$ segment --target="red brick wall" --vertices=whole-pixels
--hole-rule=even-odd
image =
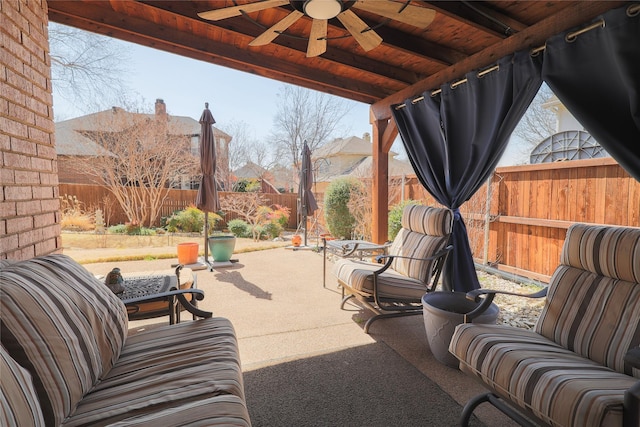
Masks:
[[[0,259],[25,259],[58,251],[61,247],[60,239],[58,185],[54,132],[49,50],[47,30],[48,21],[46,0],[1,0],[0,5],[0,139]]]

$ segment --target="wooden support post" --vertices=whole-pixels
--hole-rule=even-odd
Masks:
[[[371,122],[373,129],[372,135],[373,149],[372,209],[372,241],[379,244],[386,242],[388,238],[388,162],[389,152],[392,144],[398,134],[397,128],[393,120],[375,120],[371,115]]]

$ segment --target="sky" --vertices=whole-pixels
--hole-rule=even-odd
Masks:
[[[155,99],[163,99],[170,115],[191,117],[198,120],[207,101],[216,122],[216,127],[222,128],[232,121],[245,121],[258,141],[265,141],[273,127],[273,121],[279,98],[277,94],[287,84],[281,82],[197,60],[134,44],[116,40],[119,45],[126,46],[131,60],[127,67],[130,71],[129,76],[123,76],[129,86],[142,98],[152,112]],[[361,136],[366,132],[371,133],[372,129],[369,123],[369,105],[340,98],[352,108],[344,120],[345,135],[335,135],[336,137]],[[89,113],[56,94],[54,81],[54,112],[57,119],[69,119]]]
[[[124,78],[128,87],[132,89],[131,99],[143,99],[148,110],[152,111],[156,99],[163,99],[169,115],[186,116],[198,120],[207,101],[216,122],[216,127],[224,129],[226,124],[243,121],[249,125],[249,136],[260,142],[266,142],[273,128],[273,121],[279,99],[277,94],[287,84],[252,74],[188,58],[158,50],[118,40],[113,40],[127,50],[130,62],[126,65],[128,72]],[[360,136],[373,131],[369,121],[369,105],[341,98],[352,108],[343,121],[343,133],[334,137]],[[93,112],[67,101],[56,93],[54,81],[53,100],[56,120],[66,120]],[[523,164],[522,151],[517,144],[510,144],[499,165]],[[407,160],[399,136],[391,149],[398,154],[398,158]]]

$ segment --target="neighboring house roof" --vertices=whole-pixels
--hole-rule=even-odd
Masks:
[[[269,170],[273,177],[273,183],[276,187],[280,188],[284,188],[288,190],[295,187],[298,177],[298,172],[293,170],[292,168],[288,168],[283,166],[277,166]]]
[[[156,119],[156,114],[132,113],[118,107],[106,110],[67,120],[55,123],[56,145],[56,151],[58,155],[76,156],[95,155],[104,155],[108,152],[87,137],[83,136],[81,132],[92,132],[101,131],[107,128],[111,131],[116,132],[122,131],[135,123],[135,119],[145,118]],[[191,117],[166,115],[173,125],[175,124],[181,135],[187,135],[196,136],[200,134],[200,123]],[[214,126],[214,135],[219,138],[225,138],[227,143],[231,141],[232,137]]]
[[[233,172],[234,175],[238,178],[250,179],[255,178],[261,178],[267,171],[266,169],[250,161],[244,165]]]
[[[82,135],[81,133],[74,130],[70,121],[55,123],[56,149],[57,154],[61,156],[104,156],[111,155],[111,153],[90,139]]]
[[[323,145],[312,152],[312,158],[328,158],[336,156],[353,155],[371,156],[372,152],[372,146],[371,142],[362,138],[354,136],[346,138],[337,138],[330,142]],[[394,157],[398,154],[394,152],[389,152],[390,157]]]
[[[373,148],[371,142],[364,139],[353,136],[348,138],[339,138],[334,140],[315,150],[312,154],[312,158],[317,171],[316,182],[327,182],[339,177],[349,176],[358,177],[371,177],[373,168],[372,154]],[[412,166],[408,162],[395,159],[397,153],[389,152],[389,176],[400,176],[414,173]]]
[[[412,165],[408,162],[399,160],[394,158],[389,158],[388,175],[391,176],[398,176],[415,174]],[[373,159],[371,155],[359,163],[348,175],[359,177],[371,177],[373,169]]]

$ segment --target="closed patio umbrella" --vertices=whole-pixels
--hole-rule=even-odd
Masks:
[[[318,207],[315,197],[311,191],[313,183],[313,175],[311,159],[311,152],[306,141],[305,141],[303,146],[301,164],[298,197],[299,195],[301,214],[303,219],[304,231],[304,246],[307,246],[307,217],[315,212]]]
[[[200,157],[202,177],[200,183],[196,199],[196,204],[197,208],[205,212],[204,238],[205,254],[205,263],[209,265],[208,254],[208,212],[216,212],[220,210],[220,205],[216,185],[215,173],[216,171],[216,155],[214,135],[212,125],[216,122],[208,108],[209,104],[205,102],[205,108],[199,121],[201,125],[200,138]]]

